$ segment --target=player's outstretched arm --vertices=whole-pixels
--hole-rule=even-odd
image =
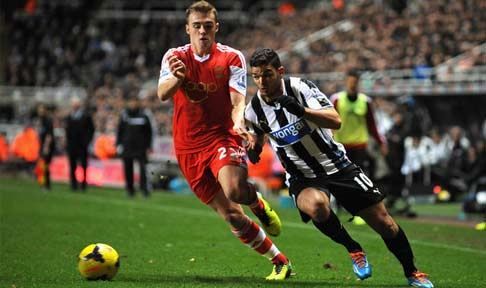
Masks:
[[[319,126],[319,127],[333,129],[339,129],[341,126],[341,120],[339,115],[337,111],[332,107],[325,107],[321,109],[314,109],[307,107],[305,107],[297,101],[294,97],[283,95],[276,100],[288,111],[296,116],[301,117],[313,122]]]
[[[230,91],[230,95],[232,106],[232,112],[231,116],[234,124],[233,128],[234,132],[247,141],[251,141],[252,140],[246,128],[246,125],[244,117],[245,107],[246,107],[245,102],[245,96],[240,93],[235,91]]]
[[[175,94],[179,88],[183,81],[180,79],[174,77],[166,80],[163,82],[159,84],[157,91],[158,98],[162,101],[165,101],[171,99]]]
[[[337,130],[341,127],[341,119],[337,111],[332,107],[328,107],[320,109],[312,109],[305,107],[305,113],[303,117],[304,118],[315,123],[320,127],[325,128]]]

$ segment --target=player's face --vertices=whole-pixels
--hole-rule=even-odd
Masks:
[[[219,28],[219,23],[216,22],[214,14],[210,12],[206,13],[194,12],[189,15],[186,26],[186,31],[190,37],[190,41],[192,45],[195,50],[196,54],[207,54],[211,48],[215,40],[215,35]]]
[[[260,95],[266,100],[271,100],[275,99],[283,94],[282,82],[281,81],[284,71],[284,67],[281,66],[277,69],[270,65],[264,65],[256,67],[251,67],[251,73],[254,81],[256,85],[260,92]]]
[[[345,82],[346,89],[348,93],[357,93],[359,81],[359,79],[353,76],[347,76]]]

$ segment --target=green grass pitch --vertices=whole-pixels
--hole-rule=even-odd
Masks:
[[[224,222],[213,212],[193,196],[183,196],[171,193],[156,192],[150,199],[127,199],[123,190],[91,187],[87,193],[72,193],[65,184],[55,184],[52,191],[48,193],[41,192],[35,181],[4,179],[0,180],[0,287],[200,287],[408,287],[398,262],[385,247],[380,237],[366,226],[360,226],[344,223],[350,233],[364,248],[373,267],[373,277],[364,281],[356,281],[346,250],[318,233],[312,226],[301,223],[296,209],[279,209],[276,202],[272,203],[283,220],[283,231],[279,237],[273,237],[274,242],[291,260],[296,274],[285,282],[269,283],[263,278],[272,271],[268,261],[240,243],[232,234]],[[418,268],[429,274],[436,287],[486,287],[486,233],[463,227],[413,222],[400,219],[399,223],[403,227],[412,243]],[[77,271],[77,255],[86,245],[100,242],[112,245],[121,255],[121,266],[117,276],[111,281],[94,282],[84,280]],[[334,269],[323,269],[325,263],[331,263]],[[348,216],[342,215],[343,223]]]

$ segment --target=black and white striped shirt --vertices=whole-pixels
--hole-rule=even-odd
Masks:
[[[345,150],[342,144],[334,141],[331,130],[319,127],[314,123],[298,117],[283,108],[277,103],[268,104],[262,98],[258,92],[246,107],[245,114],[249,131],[259,135],[268,134],[272,146],[286,170],[288,178],[314,178],[336,173],[351,163],[346,156]],[[282,79],[283,94],[295,98],[305,107],[320,109],[333,106],[327,97],[311,82],[305,79],[290,77]]]

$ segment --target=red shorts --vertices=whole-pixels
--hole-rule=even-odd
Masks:
[[[219,170],[224,166],[229,165],[241,166],[247,168],[245,157],[245,150],[241,145],[241,141],[239,136],[234,136],[230,137],[226,136],[223,138],[217,139],[213,142],[214,144],[199,152],[183,154],[176,154],[177,159],[181,170],[188,182],[192,190],[201,201],[206,204],[210,202],[221,187],[217,179]]]

